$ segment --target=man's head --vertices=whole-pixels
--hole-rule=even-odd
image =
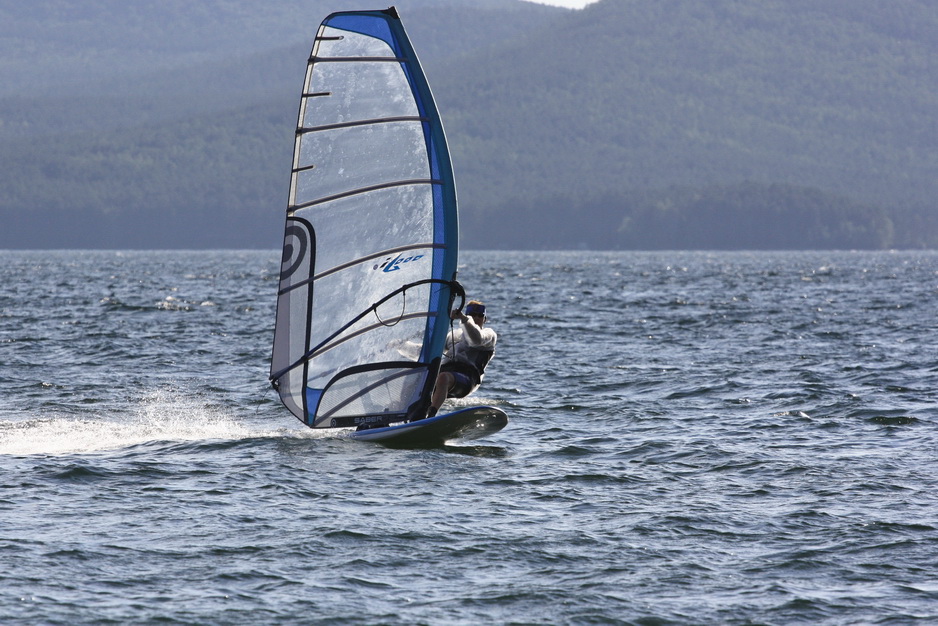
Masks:
[[[465,315],[472,317],[475,322],[480,325],[484,323],[486,319],[485,312],[486,308],[484,304],[478,301],[473,300],[468,303],[465,308]]]

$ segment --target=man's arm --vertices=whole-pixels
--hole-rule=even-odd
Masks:
[[[490,329],[484,329],[479,327],[472,318],[464,314],[460,311],[454,310],[451,315],[452,320],[459,319],[463,327],[467,342],[470,346],[477,347],[490,347],[496,334]]]

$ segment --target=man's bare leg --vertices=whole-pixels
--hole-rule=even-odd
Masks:
[[[455,384],[455,378],[451,372],[441,372],[438,376],[436,382],[431,398],[431,406],[428,415],[429,418],[435,415],[447,397],[449,392]]]

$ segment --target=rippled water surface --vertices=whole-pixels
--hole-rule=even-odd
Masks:
[[[500,346],[476,402],[500,405],[513,419],[505,430],[487,439],[436,450],[392,450],[307,429],[278,404],[267,385],[278,255],[270,252],[0,252],[0,623],[321,623],[325,624],[600,623],[662,624],[933,623],[938,619],[938,253],[464,253],[460,277],[472,296],[486,300]]]

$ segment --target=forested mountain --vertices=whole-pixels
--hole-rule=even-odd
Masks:
[[[614,233],[602,247],[779,247],[799,247],[936,246],[938,178],[938,6],[924,2],[883,3],[864,0],[768,0],[761,2],[670,0],[608,0],[568,16],[544,50],[533,51],[530,42],[481,55],[476,64],[488,70],[476,82],[458,81],[447,72],[440,87],[444,110],[455,110],[456,158],[462,175],[474,182],[462,192],[463,204],[480,208],[470,218],[504,228],[506,217],[523,210],[557,224],[564,236],[594,247],[599,233]],[[650,217],[667,231],[644,239],[634,230]],[[748,220],[765,226],[740,232],[739,212],[751,210]],[[704,230],[680,235],[689,222]],[[800,216],[806,208],[817,214],[812,220]],[[456,106],[472,97],[474,108]],[[789,218],[781,223],[772,215],[780,212]]]
[[[938,24],[938,10],[920,0],[886,3],[869,0],[766,0],[756,5],[729,0],[604,0],[578,12],[510,0],[400,0],[397,4],[429,74],[454,154],[465,246],[474,247],[545,248],[847,248],[938,247]],[[0,247],[276,247],[286,200],[298,93],[313,33],[324,15],[349,2],[211,0],[202,3],[39,0],[0,8]]]
[[[308,50],[320,21],[331,11],[382,8],[386,3],[357,0],[272,0],[262,3],[240,0],[32,0],[30,2],[0,2],[0,95],[60,92],[64,88],[98,95],[103,92],[129,93],[141,79],[158,70],[197,67],[206,63],[221,62],[234,70],[249,63],[252,56],[285,46],[299,45]],[[515,0],[397,0],[396,4],[407,17],[408,24],[415,20],[422,24],[422,49],[434,59],[450,58],[467,48],[468,29],[454,29],[454,20],[463,21],[468,28],[488,23],[495,29],[495,40],[526,30],[543,18],[562,11]]]

